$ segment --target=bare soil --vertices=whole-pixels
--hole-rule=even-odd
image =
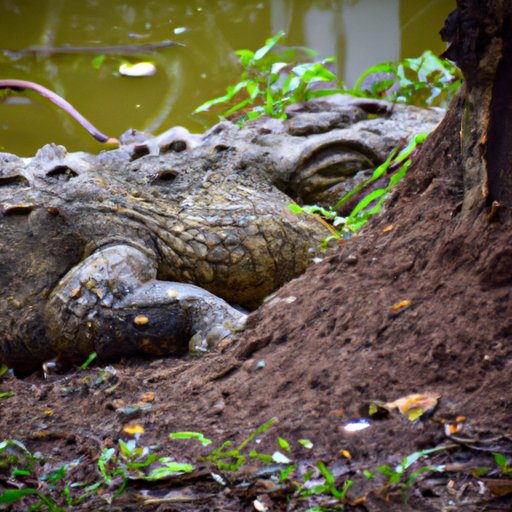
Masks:
[[[372,511],[454,511],[512,510],[508,480],[496,470],[490,452],[512,454],[512,300],[512,225],[497,217],[487,220],[484,212],[461,214],[463,191],[457,111],[453,110],[425,143],[405,181],[391,199],[386,211],[354,237],[279,291],[249,317],[247,328],[237,339],[201,358],[120,361],[108,371],[98,367],[45,378],[36,374],[22,381],[9,376],[1,381],[0,392],[14,391],[11,397],[1,399],[0,438],[19,439],[33,452],[41,452],[53,464],[80,458],[82,462],[68,473],[68,481],[98,481],[97,460],[101,450],[133,437],[122,429],[138,423],[146,430],[138,442],[183,462],[210,452],[196,441],[170,440],[168,434],[175,431],[198,431],[213,439],[216,446],[227,439],[238,443],[273,416],[278,421],[251,446],[271,454],[277,447],[277,435],[287,439],[293,447],[293,459],[300,462],[295,478],[322,459],[335,474],[339,488],[348,477],[354,482],[347,495],[345,510]],[[322,503],[326,510],[340,510],[324,496],[299,500],[291,486],[282,486],[268,473],[255,473],[256,460],[250,459],[241,476],[214,469],[226,478],[224,487],[212,479],[209,464],[200,463],[191,477],[165,480],[156,485],[134,480],[113,504],[107,504],[113,493],[109,490],[75,509],[94,510],[250,511],[255,510],[300,511]],[[447,464],[444,472],[424,472],[408,489],[387,485],[385,477],[374,470],[380,465],[396,466],[408,453],[444,445],[448,447],[413,465],[411,471],[427,464]],[[436,393],[441,397],[434,411],[412,422],[397,412],[369,416],[369,403],[392,401],[413,393]],[[342,427],[351,420],[368,416],[371,427],[351,434]],[[480,465],[493,468],[483,480],[473,472]],[[0,467],[0,489],[13,487]],[[295,442],[307,438],[315,444],[309,451]],[[372,481],[361,474],[366,468],[378,475]],[[29,499],[11,510],[28,510]],[[410,301],[409,305],[393,309],[401,301]],[[158,498],[157,502],[145,503],[148,497]]]

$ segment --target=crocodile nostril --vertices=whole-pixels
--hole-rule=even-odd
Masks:
[[[23,176],[19,175],[15,175],[11,176],[0,176],[0,187],[5,186],[13,186],[28,187],[29,183],[27,179]]]
[[[153,183],[169,183],[173,182],[178,174],[177,170],[170,169],[169,170],[165,170],[158,173],[155,178],[154,177]]]
[[[46,176],[49,177],[55,178],[61,181],[68,181],[72,178],[78,176],[77,172],[65,165],[58,165],[46,173]]]
[[[11,204],[3,205],[0,209],[6,215],[27,215],[34,210],[34,205],[21,203],[17,203],[15,204]]]

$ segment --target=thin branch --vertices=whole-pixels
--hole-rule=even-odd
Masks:
[[[39,84],[30,81],[10,79],[0,80],[0,89],[5,89],[22,90],[29,89],[34,91],[46,98],[63,110],[72,117],[80,124],[97,140],[102,143],[110,143],[119,144],[119,141],[115,138],[108,137],[97,129],[66,100],[54,92]]]
[[[33,54],[46,56],[60,54],[92,54],[99,55],[103,54],[118,55],[135,55],[143,53],[147,53],[162,49],[168,48],[174,46],[185,46],[184,44],[175,42],[170,40],[166,40],[157,43],[135,44],[112,46],[62,46],[58,47],[44,46],[34,46],[20,50],[4,49],[3,53],[18,57]]]

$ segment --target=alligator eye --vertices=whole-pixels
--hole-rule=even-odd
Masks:
[[[312,204],[325,201],[324,194],[333,187],[353,177],[360,171],[375,168],[380,162],[378,156],[370,148],[354,142],[332,139],[323,144],[310,148],[301,156],[302,160],[301,165],[297,170],[297,183],[295,195],[307,204]]]
[[[67,166],[63,165],[58,165],[52,169],[45,174],[49,177],[56,178],[61,181],[68,181],[73,178],[79,175],[76,172]]]

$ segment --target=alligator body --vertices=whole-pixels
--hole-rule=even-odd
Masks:
[[[43,362],[55,357],[71,362],[82,361],[93,351],[104,361],[138,353],[161,355],[186,353],[191,345],[196,349],[207,349],[243,323],[245,315],[230,305],[254,308],[272,291],[304,270],[314,255],[319,240],[325,236],[322,226],[312,218],[289,212],[289,195],[299,202],[325,199],[338,192],[348,178],[375,167],[386,158],[388,151],[416,131],[431,130],[440,119],[440,113],[370,102],[362,107],[342,97],[295,108],[287,121],[261,120],[241,129],[225,121],[202,135],[192,135],[180,128],[153,139],[135,139],[120,148],[99,154],[69,153],[61,146],[47,145],[32,158],[24,159],[5,153],[0,155],[0,360],[22,374],[34,371]]]

